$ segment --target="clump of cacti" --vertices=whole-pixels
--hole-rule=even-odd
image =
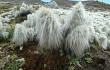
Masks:
[[[20,46],[24,43],[27,42],[28,38],[27,40],[27,32],[26,28],[22,25],[20,24],[16,24],[13,38],[13,42],[18,46]]]
[[[24,13],[33,11],[33,9],[32,5],[28,5],[24,3],[23,3],[21,7],[20,8],[19,14],[20,13]]]
[[[99,13],[101,15],[97,15],[97,13],[94,14],[86,11],[84,8],[84,7],[81,2],[77,4],[72,8],[71,7],[71,11],[69,10],[68,9],[65,13],[61,14],[62,12],[62,10],[58,9],[53,9],[49,8],[41,7],[33,13],[28,15],[27,16],[27,20],[23,20],[25,21],[20,24],[17,24],[15,27],[14,35],[13,40],[14,41],[16,45],[20,46],[24,44],[23,43],[27,42],[28,40],[33,41],[33,39],[37,40],[39,41],[39,45],[43,48],[48,49],[52,49],[65,48],[66,51],[71,51],[72,54],[74,54],[79,57],[83,54],[84,50],[90,48],[90,44],[94,42],[95,40],[102,48],[107,49],[110,44],[109,45],[110,41],[109,40],[110,34],[109,30],[110,31],[109,27],[110,23],[107,21],[110,21],[106,19],[109,19],[104,17]],[[30,10],[27,5],[26,5],[23,3],[21,8],[19,9],[24,12]],[[63,14],[64,18],[61,18],[61,17]],[[66,46],[61,46],[64,44]],[[95,15],[96,17],[94,17]],[[95,18],[97,17],[97,19]],[[103,25],[104,23],[104,27]],[[61,11],[58,11],[59,10]],[[68,11],[70,12],[67,12]],[[98,19],[99,18],[101,19]]]
[[[6,27],[2,25],[4,24],[0,21],[0,36],[6,38],[8,38],[9,33],[6,31]]]

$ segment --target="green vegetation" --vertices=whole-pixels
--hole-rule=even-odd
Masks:
[[[12,62],[5,65],[4,70],[19,70],[23,63],[24,62],[16,61],[12,61]]]
[[[88,57],[85,57],[85,61],[88,63],[92,63],[93,61],[93,57],[92,53],[87,53],[86,56]]]
[[[73,56],[68,55],[67,57],[69,61],[70,66],[71,65],[76,64],[79,62],[78,59],[79,58],[76,58]]]
[[[14,54],[12,55],[11,55],[10,59],[13,60],[17,58],[18,56]]]

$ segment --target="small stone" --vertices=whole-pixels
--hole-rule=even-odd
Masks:
[[[10,58],[10,55],[8,55],[7,58]]]
[[[15,61],[19,61],[22,62],[23,61],[24,63],[25,59],[24,58],[22,58]]]
[[[21,67],[19,70],[23,70]]]
[[[37,54],[39,54],[39,51],[36,51]]]
[[[23,46],[20,46],[20,51],[23,50]]]
[[[0,51],[2,49],[0,46]]]

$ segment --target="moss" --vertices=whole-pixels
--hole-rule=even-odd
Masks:
[[[68,55],[69,64],[72,65],[77,63],[78,62],[78,58],[73,57],[75,56],[70,56]]]
[[[92,63],[93,61],[92,57],[88,57],[86,58],[85,59],[87,63]]]
[[[14,44],[11,44],[10,46],[12,50],[14,50],[18,47]]]
[[[14,55],[11,55],[10,59],[13,60],[17,58],[18,56],[16,54],[12,54]]]
[[[1,44],[0,43],[0,47],[5,48],[3,47],[7,47],[10,43],[5,42]]]
[[[11,24],[16,24],[16,20],[14,19],[13,19],[8,23]]]
[[[4,55],[4,52],[0,52],[0,56]]]
[[[95,51],[97,51],[101,50],[101,47],[97,44],[93,44],[92,47]]]
[[[101,50],[102,48],[103,47],[99,46],[98,41],[97,43],[94,39],[94,42],[90,44],[90,50],[95,51],[96,51],[96,52]]]
[[[9,34],[8,39],[12,39],[13,38],[14,28],[11,28],[6,31],[9,32]]]
[[[71,66],[67,69],[70,70],[74,70],[76,69],[72,66]]]

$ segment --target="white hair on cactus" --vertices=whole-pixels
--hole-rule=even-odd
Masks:
[[[107,49],[107,38],[104,34],[100,34],[99,37],[99,38],[98,42],[100,46],[104,49]]]
[[[110,28],[107,32],[107,36],[110,37]]]
[[[35,35],[39,34],[40,32],[41,27],[43,23],[41,23],[45,21],[45,16],[46,14],[45,13],[47,9],[44,7],[42,7],[38,9],[39,10],[35,12],[40,14],[36,14],[36,22],[35,31]]]
[[[81,2],[77,4],[76,4],[74,9],[73,7],[71,14],[67,15],[70,17],[67,17],[67,19],[64,25],[63,26],[63,30],[65,33],[63,34],[66,34],[66,32],[70,31],[76,27],[80,25],[88,25],[89,24],[87,19],[86,18],[87,14],[85,14],[86,12]],[[91,25],[91,22],[90,23]]]
[[[20,11],[14,10],[12,14],[13,14],[14,17],[17,17],[19,15]]]
[[[3,20],[4,23],[9,23],[11,19],[6,16],[5,17]]]
[[[107,43],[107,48],[109,48],[110,50],[110,40],[108,40]]]
[[[34,10],[33,5],[29,5],[28,8],[31,12],[32,11]]]
[[[30,27],[35,27],[36,25],[36,14],[34,12],[33,14],[29,14],[27,17],[27,26]]]
[[[9,33],[7,32],[2,32],[2,36],[5,38],[8,38]]]
[[[30,41],[32,41],[34,37],[34,29],[32,28],[28,28],[26,29],[27,31],[27,36]]]
[[[20,8],[20,13],[23,13],[28,11],[27,7],[28,7],[24,2]],[[23,5],[24,4],[26,5]]]
[[[26,5],[23,1],[21,8],[20,6],[20,12],[18,13],[23,13],[30,12],[34,9],[33,8],[30,4],[30,6]]]
[[[95,30],[93,26],[88,26],[90,35],[89,36],[90,40],[89,38],[90,43],[93,43],[94,42],[94,38]]]
[[[77,26],[76,28],[72,30],[72,31],[67,37],[66,42],[67,40],[67,45],[66,49],[69,49],[69,47],[71,51],[75,53],[75,55],[79,57],[84,51],[85,49],[89,48],[89,34],[90,36],[89,30],[87,26]]]
[[[102,33],[102,31],[100,27],[96,26],[94,27],[95,31],[95,32]]]
[[[3,38],[8,38],[9,33],[7,32],[6,31],[6,26],[3,26],[3,24],[0,20],[0,36],[5,37]]]
[[[54,48],[60,47],[61,43],[61,41],[63,38],[62,33],[61,24],[58,20],[58,19],[51,9],[45,9],[41,11],[43,12],[39,14],[42,15],[39,17],[42,17],[38,19],[40,19],[40,24],[41,26],[39,30],[38,37],[40,45],[41,46],[45,48],[49,48],[48,49],[52,48],[56,49]]]
[[[3,31],[3,25],[1,21],[0,22],[0,36]]]
[[[101,29],[103,32],[107,32],[109,28],[108,29],[107,25],[103,25],[101,28]]]
[[[20,23],[27,28],[29,28],[28,23],[27,19],[26,21],[25,19],[24,22]]]
[[[22,6],[22,7],[26,7],[27,6],[23,1]]]
[[[54,1],[53,1],[49,3],[48,2],[48,6],[51,8],[58,8],[58,4]]]
[[[97,43],[99,40],[99,33],[95,32],[94,37],[94,38],[96,41]]]
[[[24,45],[22,44],[26,42],[27,42],[27,32],[26,28],[22,25],[20,24],[16,24],[13,37],[13,42],[18,46]]]
[[[109,21],[105,23],[109,28],[110,26],[110,19]]]
[[[86,20],[86,16],[87,16],[86,12],[81,2],[79,2],[79,3],[75,5],[75,7],[72,12],[71,15],[70,20],[71,18],[70,23],[71,24],[75,25],[73,26],[75,27],[81,25],[88,24]]]

